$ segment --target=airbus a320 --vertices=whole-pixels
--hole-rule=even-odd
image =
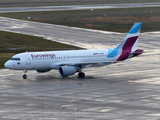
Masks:
[[[14,55],[11,59],[7,61],[4,65],[6,68],[14,70],[23,70],[24,72],[23,78],[27,80],[27,74],[26,74],[28,70],[35,70],[40,73],[43,72],[47,72],[53,69],[57,69],[59,72],[61,76],[68,76],[73,75],[78,72],[78,76],[81,78],[85,78],[85,73],[81,70],[88,67],[95,67],[113,64],[116,63],[135,57],[143,53],[143,50],[137,48],[140,32],[141,27],[142,23],[135,23],[130,30],[122,42],[116,48],[108,49],[104,49],[84,50],[78,50],[58,51],[54,51],[34,52],[27,52]]]

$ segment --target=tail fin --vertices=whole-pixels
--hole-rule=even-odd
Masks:
[[[125,38],[117,48],[119,49],[119,53],[120,55],[118,59],[117,60],[117,61],[121,61],[126,59],[129,58],[136,56],[143,53],[143,50],[137,50],[138,41],[140,33],[140,28],[141,30],[142,23],[135,23],[130,30]]]

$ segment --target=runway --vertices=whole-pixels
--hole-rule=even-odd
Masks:
[[[34,71],[28,71],[28,80],[23,80],[22,77],[23,71],[16,71],[0,70],[0,114],[0,118],[6,120],[36,120],[46,120],[50,119],[55,120],[130,120],[134,119],[139,120],[143,119],[150,120],[158,120],[160,116],[160,95],[159,91],[160,87],[159,76],[159,71],[160,69],[158,65],[159,61],[160,60],[156,59],[160,57],[158,55],[154,55],[154,61],[144,60],[148,57],[144,55],[134,59],[129,63],[121,63],[94,69],[92,68],[85,69],[86,77],[85,79],[79,79],[76,75],[65,78],[60,77],[58,71],[52,71],[47,73],[39,74]]]
[[[124,4],[108,4],[92,5],[79,5],[63,6],[49,6],[33,7],[20,7],[4,8],[0,8],[0,13],[15,12],[29,12],[33,11],[31,12],[36,11],[53,11],[68,10],[75,10],[90,9],[102,9],[117,8],[129,8],[144,7],[158,7],[160,6],[160,2],[155,2],[157,3],[140,3]]]
[[[113,48],[119,45],[126,35],[126,33],[120,33],[105,31],[95,30],[87,29],[72,27],[65,26],[59,25],[48,24],[44,23],[27,21],[23,20],[13,19],[12,18],[0,17],[0,30],[24,34],[41,37],[46,39],[59,42],[73,45],[89,49]],[[159,40],[159,34],[160,32],[151,32],[147,33],[141,33],[139,46],[141,47],[141,43],[143,43],[143,47],[148,50],[148,45],[146,48],[146,45],[150,44],[152,45],[157,44],[155,40]],[[155,46],[153,47],[159,48],[159,46]],[[132,26],[128,29],[129,32],[129,30]],[[143,28],[143,23],[142,26]]]
[[[51,71],[47,73],[40,74],[35,71],[29,71],[27,80],[22,79],[23,71],[11,71],[4,69],[0,71],[0,119],[5,120],[57,120],[134,120],[143,120],[141,119],[150,120],[158,120],[160,117],[160,91],[159,93],[160,85],[159,77],[160,65],[160,48],[159,50],[160,42],[160,37],[159,32],[153,32],[141,34],[139,41],[139,48],[145,50],[145,53],[138,57],[134,58],[129,62],[124,62],[99,68],[91,68],[83,69],[86,75],[86,79],[80,79],[75,75],[65,78],[60,77],[58,71]],[[41,23],[30,22],[6,18],[0,17],[0,29],[3,30],[44,37],[48,39],[84,47],[87,48],[109,48],[118,46],[125,36],[126,34],[117,33],[93,30],[75,28]]]

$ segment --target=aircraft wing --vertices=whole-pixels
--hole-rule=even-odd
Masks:
[[[87,62],[75,63],[68,63],[70,62],[64,63],[60,63],[59,66],[74,66],[83,68],[92,67],[102,66],[111,64],[114,62],[109,62],[103,61],[99,62],[101,61],[97,62],[91,62],[87,63],[89,62],[85,63]]]

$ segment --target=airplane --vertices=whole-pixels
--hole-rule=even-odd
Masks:
[[[78,77],[80,78],[84,78],[86,73],[82,72],[82,69],[90,67],[98,67],[112,64],[124,61],[131,58],[135,57],[143,53],[144,51],[140,49],[137,49],[137,47],[139,39],[140,31],[142,24],[143,23],[134,23],[134,24],[122,42],[117,47],[110,49],[102,49],[82,50],[78,50],[58,51],[53,51],[33,52],[26,52],[14,55],[11,59],[7,61],[4,65],[6,68],[14,70],[23,70],[24,74],[22,78],[27,79],[27,74],[26,74],[28,70],[35,70],[40,73],[47,72],[53,69],[54,69],[58,70],[61,76],[68,76],[73,75],[78,72]]]

